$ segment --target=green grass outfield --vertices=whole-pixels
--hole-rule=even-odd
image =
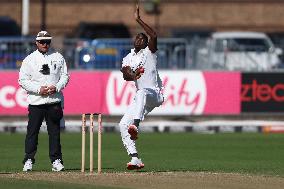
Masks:
[[[217,134],[171,133],[141,133],[137,142],[137,146],[145,166],[142,172],[188,171],[222,172],[277,176],[284,177],[284,134],[237,133]],[[0,174],[9,173],[22,172],[22,161],[24,153],[24,134],[18,134],[0,133]],[[126,172],[126,164],[130,159],[127,155],[121,141],[119,133],[103,133],[102,138],[102,164],[103,172]],[[79,172],[81,164],[81,137],[80,133],[63,133],[61,138],[64,163],[66,170]],[[36,157],[36,163],[33,168],[33,171],[51,171],[51,165],[48,156],[48,135],[45,133],[41,133],[39,139],[38,151]],[[97,138],[95,132],[94,143],[94,168],[96,172],[97,162]],[[0,178],[0,188],[6,188],[11,185],[7,179]],[[87,144],[86,154],[86,164],[89,165],[88,152],[88,145]],[[43,187],[49,183],[41,183],[41,187]],[[23,186],[19,180],[16,184]],[[86,143],[88,144],[88,137]]]
[[[143,171],[148,172],[152,171],[156,172],[161,171],[198,171],[221,172],[230,172],[284,176],[284,134],[261,134],[257,133],[221,134],[202,134],[180,133],[173,134],[157,133],[144,133],[139,135],[137,142],[137,146],[141,157],[146,166]],[[7,134],[2,133],[0,136],[0,172],[21,172],[23,166],[21,162],[24,154],[24,134]],[[102,167],[104,172],[118,172],[125,171],[126,163],[130,160],[122,144],[119,133],[104,133],[102,137]],[[81,163],[81,135],[78,133],[63,133],[61,138],[64,163],[67,170],[79,171]],[[45,133],[41,133],[39,139],[38,151],[36,157],[35,171],[51,171],[51,165],[48,156],[48,135]],[[97,138],[95,132],[94,143],[94,164],[95,170],[97,165]],[[88,166],[89,160],[88,145],[87,145],[86,154],[86,163]],[[89,144],[87,136],[86,144]]]

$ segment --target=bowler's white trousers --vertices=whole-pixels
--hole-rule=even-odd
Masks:
[[[162,93],[158,90],[148,88],[146,89],[141,89],[137,91],[135,96],[131,103],[128,107],[126,111],[119,124],[123,145],[124,145],[126,149],[128,154],[138,153],[135,145],[135,141],[130,139],[130,136],[128,132],[128,127],[129,125],[134,123],[134,119],[139,119],[142,121],[147,114],[151,112],[154,108],[159,106],[163,103],[164,99]]]

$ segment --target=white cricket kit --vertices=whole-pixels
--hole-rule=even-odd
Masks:
[[[32,105],[50,104],[54,103],[59,102],[64,98],[61,91],[67,84],[69,80],[69,75],[67,71],[66,61],[60,53],[49,53],[43,54],[36,50],[25,58],[20,69],[19,76],[19,83],[21,87],[27,91],[28,95],[27,102]],[[56,87],[56,93],[52,95],[42,96],[39,94],[41,86],[50,86],[53,85]],[[42,70],[43,65],[48,65],[50,73],[45,75],[41,73],[41,68]]]
[[[131,140],[128,131],[128,126],[134,122],[134,119],[138,119],[143,120],[145,115],[151,112],[154,108],[159,106],[163,103],[164,99],[162,93],[162,82],[159,76],[157,69],[157,56],[154,52],[153,54],[147,46],[145,49],[141,49],[136,55],[133,48],[131,51],[123,60],[122,67],[126,66],[130,66],[134,70],[140,67],[144,67],[144,73],[135,83],[137,90],[136,95],[127,109],[119,124],[123,143],[129,155],[130,154],[137,153],[135,141]]]

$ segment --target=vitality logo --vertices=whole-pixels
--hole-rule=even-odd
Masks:
[[[162,108],[157,108],[150,114],[169,115],[179,115],[202,114],[205,108],[207,91],[206,90],[206,83],[202,72],[197,71],[187,72],[174,72],[164,71],[160,73],[164,88],[163,92],[165,99],[164,103],[162,104]],[[126,82],[121,78],[121,73],[117,72],[112,72],[108,81],[106,90],[107,98],[107,104],[110,114],[119,115],[126,111],[127,107],[131,102],[135,96],[136,90],[134,82]]]

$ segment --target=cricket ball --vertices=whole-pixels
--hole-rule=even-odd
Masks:
[[[139,72],[141,73],[145,73],[143,72],[145,71],[143,67],[141,67],[140,69],[139,67]]]

